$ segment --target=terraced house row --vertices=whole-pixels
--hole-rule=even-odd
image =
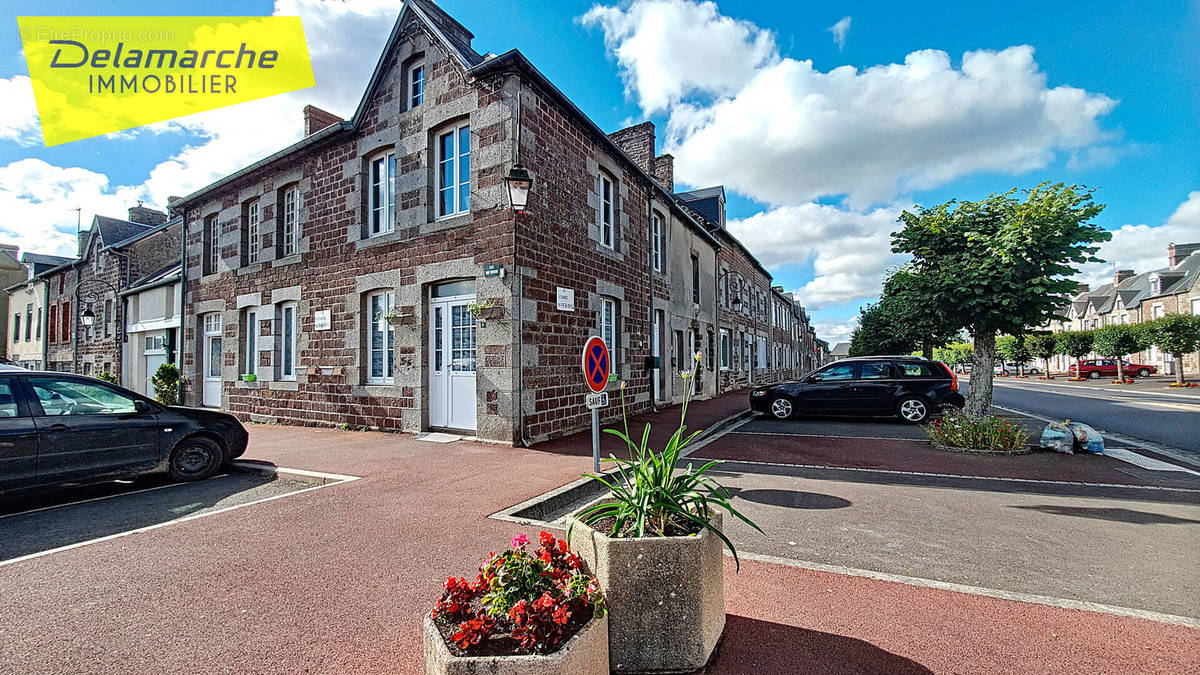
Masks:
[[[341,425],[411,431],[445,429],[505,442],[530,443],[570,433],[588,425],[580,363],[582,344],[591,334],[605,338],[630,412],[681,400],[688,385],[701,397],[801,375],[828,357],[798,299],[772,283],[772,276],[727,229],[722,187],[675,193],[673,157],[656,154],[655,126],[648,122],[606,135],[518,51],[479,54],[470,32],[429,0],[406,1],[361,99],[348,120],[309,105],[301,141],[168,205],[182,239],[174,261],[179,267],[143,265],[117,288],[125,331],[159,324],[131,316],[180,288],[170,335],[160,344],[165,359],[178,360],[187,383],[185,403],[224,408],[246,419],[294,424]],[[146,352],[139,363],[118,365],[130,386],[143,387],[155,364]],[[691,384],[678,376],[700,353],[699,374]],[[104,240],[80,258],[117,251]],[[65,303],[68,278],[54,303]],[[88,270],[76,260],[63,269]]]

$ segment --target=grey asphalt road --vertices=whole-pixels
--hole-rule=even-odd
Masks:
[[[235,472],[192,483],[172,483],[162,477],[149,476],[131,481],[110,482],[84,486],[72,486],[0,499],[0,566],[6,561],[124,532],[296,491],[308,486],[299,483],[246,473]]]
[[[1145,500],[1088,498],[1050,494],[1043,490],[1015,491],[1004,481],[992,479],[1004,491],[988,489],[987,481],[979,481],[976,489],[820,480],[762,472],[748,465],[744,471],[719,471],[718,480],[734,492],[734,505],[766,531],[766,536],[735,519],[726,519],[727,530],[740,550],[798,560],[1052,597],[1079,600],[1200,618],[1200,570],[1194,555],[1200,548],[1200,492],[1174,495],[1191,503],[1163,502],[1161,491],[1145,490]]]
[[[1200,460],[1200,397],[1182,395],[1174,396],[1166,392],[1135,389],[1137,385],[1119,391],[1103,390],[1032,380],[1011,381],[998,379],[994,391],[994,405],[1058,419],[1070,419],[1086,423],[1099,429],[1196,453]]]

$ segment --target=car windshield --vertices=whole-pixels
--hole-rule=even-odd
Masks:
[[[123,414],[135,412],[134,399],[101,385],[75,381],[41,378],[30,381],[45,413],[49,416],[99,414]]]

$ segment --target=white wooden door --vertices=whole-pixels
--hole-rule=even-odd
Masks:
[[[476,359],[476,320],[467,308],[475,299],[473,295],[433,299],[430,306],[430,426],[461,430],[473,431],[477,428]]]
[[[222,317],[218,312],[203,316],[203,377],[202,404],[206,407],[221,407],[222,388],[221,373],[223,360],[222,353]]]
[[[663,389],[661,379],[662,374],[661,363],[662,354],[661,345],[661,336],[663,320],[663,310],[655,310],[653,317],[652,340],[652,355],[660,366],[653,368],[652,378],[653,392],[653,397],[655,401],[663,400]]]

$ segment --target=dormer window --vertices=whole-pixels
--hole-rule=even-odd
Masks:
[[[423,103],[423,99],[425,79],[424,66],[423,62],[418,62],[409,69],[409,89],[410,109],[418,107]]]
[[[1151,284],[1151,290],[1152,294],[1156,295],[1161,294],[1162,290],[1162,282],[1161,278],[1157,275],[1153,275],[1150,280]]]

